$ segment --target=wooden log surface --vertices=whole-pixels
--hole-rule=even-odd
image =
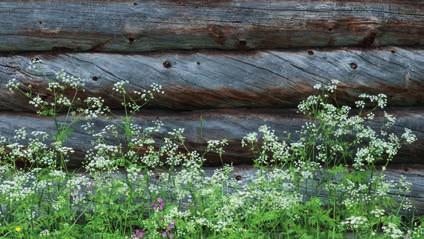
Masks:
[[[252,162],[252,156],[246,149],[242,149],[240,142],[242,137],[251,132],[257,131],[258,127],[265,124],[276,130],[277,134],[283,137],[287,136],[284,132],[292,133],[292,138],[296,138],[296,133],[307,120],[296,114],[296,110],[259,109],[231,110],[222,110],[196,111],[178,113],[165,111],[148,110],[136,116],[135,121],[142,126],[152,125],[152,120],[161,120],[164,124],[161,133],[156,136],[159,138],[163,137],[166,131],[178,128],[184,128],[188,147],[197,150],[204,150],[207,140],[225,138],[229,140],[229,144],[223,157],[224,161],[237,164]],[[388,112],[399,117],[393,131],[399,134],[403,133],[405,127],[409,128],[418,136],[418,141],[411,145],[404,147],[399,154],[396,163],[422,163],[424,152],[424,108],[418,107],[416,108],[407,108],[393,109]],[[55,128],[53,120],[49,118],[38,117],[31,114],[19,113],[0,113],[0,135],[10,138],[14,137],[14,130],[25,126],[29,131],[38,130],[53,133]],[[90,147],[91,137],[76,124],[72,135],[66,144],[77,151],[72,160],[71,164],[76,166],[81,162],[83,153]],[[95,121],[95,129],[99,130],[109,123],[118,123],[120,117],[116,116],[109,119],[99,119]],[[220,164],[219,158],[215,155],[209,155],[207,164]],[[381,126],[381,118],[377,117],[377,121],[371,125],[376,128]]]
[[[416,216],[420,216],[424,215],[424,169],[423,165],[412,165],[401,166],[397,165],[390,166],[384,171],[385,181],[394,183],[407,182],[411,185],[410,192],[401,192],[394,190],[389,191],[389,195],[391,195],[398,201],[402,200],[404,197],[410,201],[413,207],[411,210],[400,210],[401,215],[410,216],[413,214]],[[258,174],[259,170],[251,165],[233,165],[232,170],[229,177],[236,180],[240,186],[245,186],[253,180],[258,178]],[[309,179],[305,182],[299,185],[301,187],[300,190],[303,196],[303,201],[313,196],[318,196],[323,200],[324,204],[329,195],[322,191],[317,192],[317,183],[320,178],[320,173],[316,173],[314,179]],[[216,170],[222,168],[219,166],[205,166],[203,169],[205,173],[205,177],[209,177],[213,175]],[[101,173],[106,178],[112,177],[121,179],[125,177],[125,172],[121,171],[117,171],[110,173]],[[161,183],[156,180],[161,177],[162,169],[154,171],[151,183]],[[374,173],[374,175],[380,175],[382,172],[378,166],[377,169]],[[79,193],[83,194],[92,193],[89,191],[83,190]],[[320,189],[323,189],[322,184]],[[341,174],[340,177],[344,177]]]
[[[395,198],[400,195],[405,197],[411,200],[413,207],[416,209],[414,210],[402,213],[409,214],[413,212],[417,215],[424,215],[424,170],[423,165],[416,165],[413,164],[404,166],[395,165],[390,167],[386,170],[384,174],[387,181],[399,182],[402,180],[411,183],[411,191],[407,194],[399,194],[399,192],[390,192]],[[247,184],[251,180],[255,177],[258,170],[250,165],[236,165],[231,175],[232,176],[243,185]],[[205,171],[211,176],[216,168],[216,167],[205,167]],[[311,190],[315,187],[308,187],[308,193],[314,196],[314,192]],[[321,194],[320,197],[327,197]]]
[[[329,83],[332,78],[341,81],[337,97],[340,103],[353,102],[352,98],[361,93],[386,93],[389,97],[389,103],[394,106],[424,105],[424,50],[418,49],[391,47],[371,50],[351,49],[322,50],[264,51],[244,53],[220,52],[216,51],[138,55],[95,53],[17,55],[0,57],[0,110],[30,110],[27,99],[11,93],[6,88],[7,81],[13,78],[26,84],[32,84],[34,92],[47,97],[46,91],[48,79],[54,79],[54,73],[61,69],[86,81],[86,94],[102,96],[108,105],[120,108],[120,98],[112,90],[113,83],[122,80],[129,80],[131,90],[147,89],[152,83],[162,84],[165,94],[149,105],[153,108],[163,108],[175,110],[250,107],[296,107],[301,100],[314,93],[313,85],[320,83]],[[28,68],[30,61],[36,58],[42,61],[37,71]]]
[[[272,0],[266,1],[246,0],[208,1],[203,0],[187,1],[161,0],[110,0],[106,1],[94,0],[85,1],[75,0],[67,1],[39,0],[35,1],[17,0],[0,1],[0,51],[40,51],[59,50],[133,52],[178,49],[243,49],[344,46],[422,45],[424,41],[424,2],[415,0],[349,0],[345,1],[333,0],[317,0],[300,2],[292,0]]]

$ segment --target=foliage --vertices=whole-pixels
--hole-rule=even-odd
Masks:
[[[108,125],[98,132],[94,130],[97,117],[109,115],[110,111],[101,98],[89,97],[81,98],[78,92],[82,91],[83,81],[60,71],[47,90],[53,96],[45,100],[30,90],[31,86],[12,81],[8,85],[12,91],[26,95],[39,114],[54,118],[57,126],[55,136],[44,132],[19,129],[13,139],[0,138],[0,235],[4,238],[257,238],[344,238],[351,234],[353,238],[423,238],[422,219],[414,217],[412,204],[406,197],[411,185],[404,180],[393,182],[385,178],[384,171],[402,145],[414,142],[416,138],[407,128],[402,136],[390,132],[396,118],[384,112],[386,122],[380,130],[372,127],[377,109],[384,109],[387,102],[385,95],[361,95],[354,111],[351,107],[332,104],[337,82],[327,85],[317,85],[318,95],[311,96],[299,105],[299,112],[311,119],[297,135],[279,135],[267,126],[261,126],[258,131],[246,135],[241,142],[242,146],[256,154],[255,167],[246,178],[235,178],[232,165],[226,165],[211,172],[202,167],[206,153],[217,153],[221,160],[228,140],[211,140],[203,153],[186,148],[183,128],[173,130],[160,140],[154,135],[162,130],[162,123],[154,122],[151,127],[142,128],[133,121],[133,116],[156,95],[163,93],[160,86],[154,85],[142,92],[130,92],[127,81],[114,84],[115,93],[121,98],[125,111],[121,121]],[[86,154],[84,172],[69,171],[66,167],[67,160],[74,150],[64,145],[78,123],[93,136],[91,149]],[[70,99],[64,94],[73,89]],[[58,112],[65,112],[66,116],[60,116]],[[121,142],[113,146],[112,142]]]

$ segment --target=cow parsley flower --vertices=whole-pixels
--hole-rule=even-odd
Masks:
[[[46,102],[38,95],[36,97],[32,98],[29,102],[29,104],[34,106],[35,108],[39,108],[46,105],[48,103]]]
[[[367,225],[368,221],[369,220],[365,217],[361,216],[352,216],[350,217],[345,219],[342,223],[342,225],[344,225],[351,229],[356,230],[362,228]]]
[[[15,130],[15,132],[14,139],[19,140],[24,140],[26,139],[28,134],[26,128],[22,128]]]
[[[373,210],[372,209],[371,214],[377,218],[380,218],[385,215],[385,211],[386,210],[377,208]]]
[[[59,89],[63,90],[64,88],[64,86],[57,82],[52,81],[54,82],[49,82],[48,84],[48,88],[46,88],[50,91],[58,90]]]
[[[387,105],[387,96],[384,94],[372,95],[366,94],[362,94],[358,96],[360,97],[358,98],[365,99],[369,100],[369,102],[374,103],[376,103],[378,107],[382,109],[386,107]]]
[[[365,102],[361,100],[357,100],[359,101],[355,101],[355,104],[356,108],[360,109],[364,109],[365,107]]]
[[[417,139],[416,135],[411,132],[413,131],[407,128],[405,128],[405,130],[401,137],[409,144],[414,143]]]
[[[125,94],[126,93],[125,86],[125,85],[129,84],[129,81],[127,80],[123,80],[119,81],[115,83],[114,84],[112,89],[116,92],[121,94]]]
[[[86,107],[80,110],[83,116],[87,119],[94,119],[105,115],[110,112],[110,110],[108,106],[104,105],[104,99],[103,99],[99,97],[89,97],[83,101],[86,105]]]
[[[245,136],[243,138],[241,142],[242,146],[243,147],[250,146],[256,144],[258,139],[257,140],[258,134],[256,132],[252,132],[250,133],[249,133]]]
[[[207,143],[207,149],[205,149],[209,152],[214,152],[220,155],[222,155],[223,154],[225,150],[224,149],[227,145],[228,147],[228,140],[224,139],[225,140],[209,140]]]
[[[14,77],[13,79],[9,80],[6,85],[6,86],[10,92],[14,92],[15,90],[19,89],[19,88],[21,84],[19,81],[18,83]]]
[[[320,83],[316,84],[313,86],[314,89],[319,90],[322,88],[322,84]]]
[[[140,92],[141,91],[134,91],[134,94],[138,95],[142,100],[147,101],[154,99],[155,95],[160,94],[164,94],[166,93],[162,90],[162,86],[158,84],[154,83],[150,86],[150,89],[145,89]]]
[[[62,69],[56,73],[56,79],[60,81],[65,84],[74,89],[80,88],[84,86],[85,86],[85,81],[78,77],[76,77],[66,72],[66,71]]]
[[[387,121],[388,122],[384,125],[387,127],[390,127],[394,125],[396,120],[396,117],[391,114],[390,114],[385,111],[384,112],[384,116]]]
[[[405,238],[404,237],[404,233],[400,230],[396,224],[392,223],[388,223],[388,224],[383,226],[382,229],[384,233],[384,234],[393,239]]]

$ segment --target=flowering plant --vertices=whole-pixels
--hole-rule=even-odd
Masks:
[[[378,111],[386,107],[387,97],[383,95],[360,95],[353,110],[350,106],[336,106],[334,94],[337,90],[337,81],[315,86],[319,94],[311,96],[299,104],[298,111],[310,120],[294,135],[282,135],[267,126],[260,126],[257,132],[248,133],[242,140],[240,145],[254,153],[255,167],[247,169],[241,174],[233,166],[224,164],[225,149],[229,144],[228,139],[209,140],[204,152],[190,150],[185,144],[184,129],[173,129],[161,138],[155,137],[164,124],[155,121],[150,127],[143,127],[134,120],[136,114],[158,94],[163,94],[161,87],[155,84],[149,89],[130,93],[128,81],[114,83],[113,90],[121,98],[124,111],[116,120],[98,130],[99,118],[114,114],[100,97],[79,97],[85,83],[79,79],[60,70],[46,90],[49,97],[44,97],[29,85],[23,85],[14,80],[9,81],[8,87],[15,92],[26,95],[39,114],[53,118],[57,127],[54,136],[44,132],[19,129],[11,140],[0,136],[0,237],[5,238],[86,238],[86,234],[95,238],[345,238],[350,235],[356,238],[424,238],[423,218],[414,216],[413,203],[408,196],[412,186],[404,177],[389,181],[385,174],[388,166],[403,145],[413,143],[417,137],[407,128],[399,135],[391,130],[396,118],[386,112],[381,113],[385,120],[380,129],[374,124]],[[66,146],[66,141],[76,126],[76,122],[82,123],[82,129],[92,136],[91,148],[86,152],[84,169],[69,172],[64,165],[75,150]],[[217,153],[224,166],[212,170],[203,166],[207,153]],[[42,62],[36,61],[30,66],[35,70],[42,69]],[[65,93],[65,89],[72,89],[71,98]]]

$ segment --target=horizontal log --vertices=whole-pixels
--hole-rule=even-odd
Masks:
[[[404,197],[410,201],[413,207],[412,210],[401,210],[400,213],[405,216],[418,215],[424,215],[424,170],[423,165],[408,165],[408,167],[399,167],[396,165],[387,168],[384,172],[385,181],[397,183],[403,182],[407,182],[411,184],[410,192],[400,192],[396,190],[393,190],[389,192],[397,201],[402,200]],[[232,168],[229,178],[237,181],[240,186],[245,186],[253,180],[257,179],[259,170],[251,165],[235,165]],[[303,196],[303,201],[313,196],[318,196],[325,202],[329,195],[325,192],[322,183],[318,188],[320,192],[317,191],[317,183],[320,178],[322,178],[322,174],[316,173],[314,178],[308,180],[300,185],[300,190]],[[203,169],[205,173],[205,177],[209,177],[213,175],[215,171],[222,167],[205,166]],[[115,171],[110,174],[106,173],[101,174],[108,177],[121,178],[125,177],[125,172],[119,171]],[[150,183],[158,183],[157,180],[163,172],[162,170],[156,170]],[[381,169],[377,169],[374,173],[375,176],[382,173]],[[84,189],[81,193],[82,194],[92,193]],[[344,177],[340,174],[340,178]]]
[[[384,174],[387,181],[399,182],[402,180],[411,183],[411,191],[407,194],[399,194],[399,192],[390,192],[396,198],[399,196],[406,196],[412,203],[414,210],[409,212],[402,212],[406,214],[410,214],[413,212],[417,215],[424,215],[424,169],[422,165],[411,165],[400,167],[396,165],[387,169]],[[245,185],[256,176],[258,170],[251,166],[245,165],[239,165],[234,167],[233,171],[231,176],[235,178],[240,184]],[[212,175],[216,167],[205,167],[205,171],[210,175]],[[308,189],[307,194],[314,195],[313,189],[316,187],[307,186]],[[322,194],[320,196],[325,198],[327,196]]]
[[[300,2],[289,0],[274,0],[266,1],[248,0],[206,1],[202,0],[190,1],[153,0],[133,1],[118,0],[102,1],[97,0],[83,1],[56,1],[48,0],[26,1],[5,0],[0,2],[0,51],[34,51],[61,50],[127,52],[179,49],[247,49],[338,46],[422,45],[424,41],[424,2],[414,0],[401,1],[397,0],[350,0],[346,1],[332,0],[325,1],[319,0]]]
[[[241,148],[240,140],[248,133],[257,131],[258,127],[265,124],[276,130],[282,137],[287,136],[284,132],[292,133],[292,138],[296,138],[297,132],[307,120],[296,114],[296,110],[254,109],[244,110],[222,110],[198,111],[174,113],[165,111],[148,110],[135,116],[135,122],[144,127],[152,124],[153,120],[161,120],[164,124],[161,133],[157,135],[158,139],[164,136],[167,131],[178,128],[184,128],[187,139],[187,146],[192,149],[201,151],[205,149],[206,141],[212,139],[221,139],[225,138],[229,140],[229,144],[223,157],[224,162],[243,163],[251,163],[252,155],[245,149]],[[398,116],[398,121],[393,130],[399,134],[403,133],[404,127],[410,128],[418,137],[418,141],[402,149],[397,158],[397,163],[421,163],[424,155],[424,108],[411,108],[393,109],[389,112]],[[0,135],[10,138],[14,137],[14,130],[25,126],[28,130],[39,130],[52,133],[55,129],[53,119],[35,116],[31,114],[13,113],[0,113]],[[90,146],[91,137],[77,125],[74,129],[72,137],[68,140],[67,145],[73,148],[77,151],[73,157],[71,164],[76,167],[80,163],[84,153]],[[119,115],[108,119],[98,119],[94,121],[95,129],[99,130],[109,123],[118,123],[120,119]],[[217,155],[208,155],[208,164],[221,164]],[[377,121],[371,126],[376,127],[381,126],[381,118],[377,117]],[[116,144],[119,142],[110,142]]]
[[[295,51],[262,51],[249,53],[211,52],[175,53],[140,55],[130,55],[99,53],[20,55],[0,57],[0,110],[30,110],[27,99],[9,92],[6,87],[7,81],[14,78],[23,83],[33,85],[33,91],[46,97],[47,80],[55,77],[53,73],[63,69],[69,73],[86,81],[86,94],[102,96],[108,105],[120,108],[120,97],[111,90],[114,83],[121,80],[129,80],[131,89],[136,90],[146,89],[153,83],[162,84],[165,94],[157,98],[150,106],[154,108],[163,108],[176,110],[249,107],[295,107],[301,100],[314,93],[313,85],[319,83],[329,83],[331,79],[341,80],[337,98],[340,103],[353,102],[352,98],[363,92],[372,94],[383,93],[389,95],[389,103],[394,106],[424,105],[424,50],[405,48],[383,48],[371,50],[352,49]],[[29,69],[28,64],[35,58],[42,60],[38,70]]]

